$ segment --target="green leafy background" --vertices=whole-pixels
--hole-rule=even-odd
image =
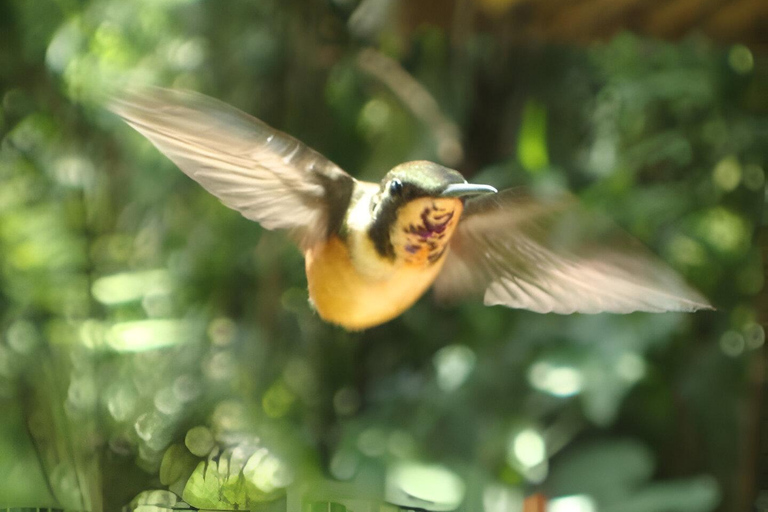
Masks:
[[[764,340],[758,296],[763,284],[762,263],[755,241],[760,230],[768,147],[768,59],[744,46],[721,46],[696,35],[672,44],[627,34],[590,46],[513,43],[487,27],[404,24],[395,3],[367,1],[9,0],[0,4],[0,415],[0,506],[55,506],[69,509],[154,511],[187,507],[270,511],[459,510],[520,511],[523,495],[543,491],[556,511],[619,512],[746,510],[756,491],[759,356]],[[194,89],[230,103],[303,140],[361,179],[378,180],[391,166],[409,159],[431,159],[457,168],[473,180],[498,186],[568,187],[638,237],[711,298],[718,311],[693,314],[543,315],[471,303],[439,307],[428,295],[398,319],[363,333],[348,333],[320,321],[308,304],[302,257],[282,234],[265,231],[222,206],[100,104],[101,93],[115,83],[149,83]]]

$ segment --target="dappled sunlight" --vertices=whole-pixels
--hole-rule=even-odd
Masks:
[[[736,41],[720,5],[701,34],[685,37],[669,28],[676,14],[658,6],[637,6],[639,34],[616,31],[622,6],[607,8],[603,33],[584,2],[555,8],[537,0],[478,0],[446,3],[438,13],[431,2],[352,0],[313,2],[174,0],[89,0],[80,3],[10,0],[0,17],[0,383],[0,507],[48,507],[92,511],[247,510],[267,512],[453,511],[504,512],[705,512],[748,509],[754,501],[759,429],[765,336],[763,230],[768,141],[768,61],[752,30]],[[546,314],[482,305],[483,296],[440,305],[428,293],[401,316],[365,331],[349,332],[321,321],[309,297],[299,233],[272,232],[222,205],[104,106],[119,89],[152,85],[198,91],[241,109],[320,152],[357,179],[377,181],[396,164],[427,159],[458,170],[471,182],[525,191],[538,201],[569,194],[575,205],[559,224],[548,218],[531,228],[552,243],[591,255],[602,243],[619,252],[644,249],[717,309],[692,313]],[[519,241],[519,275],[549,264],[567,287],[590,270],[580,260],[573,273]],[[585,280],[582,301],[612,300],[613,281]],[[237,156],[251,165],[255,151],[247,144]],[[536,281],[531,296],[552,283]],[[300,206],[320,200],[309,193]]]

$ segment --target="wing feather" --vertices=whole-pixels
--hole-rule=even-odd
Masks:
[[[435,290],[439,299],[449,299],[473,293],[483,293],[486,305],[501,305],[540,312],[569,313],[693,311],[711,307],[704,297],[684,282],[676,273],[633,238],[605,219],[580,207],[574,198],[551,200],[538,199],[519,190],[509,190],[494,196],[488,196],[469,203],[452,239],[446,262],[435,283]]]
[[[339,228],[340,218],[336,210],[344,211],[348,206],[355,180],[336,165],[299,141],[224,103],[193,92],[155,88],[124,92],[112,99],[109,108],[144,136],[182,170],[225,204],[268,229],[287,229],[296,233],[302,246],[308,246]]]

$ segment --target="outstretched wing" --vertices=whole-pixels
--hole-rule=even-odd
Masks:
[[[570,313],[691,311],[711,307],[705,298],[686,284],[677,274],[636,240],[609,221],[580,207],[574,198],[543,200],[517,190],[508,190],[494,196],[487,196],[469,203],[452,239],[446,262],[434,285],[438,299],[449,299],[473,293],[483,293],[485,305],[501,305],[541,312]]]
[[[185,173],[222,201],[226,206],[238,210],[247,218],[258,222],[267,229],[287,229],[293,231],[302,246],[307,247],[338,229],[351,196],[355,180],[335,164],[299,141],[222,102],[193,92],[155,88],[147,88],[124,93],[112,99],[108,107],[147,138]]]

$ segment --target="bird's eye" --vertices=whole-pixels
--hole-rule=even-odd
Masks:
[[[403,189],[403,185],[402,182],[398,179],[393,179],[390,183],[389,187],[389,191],[391,195],[400,195]]]

